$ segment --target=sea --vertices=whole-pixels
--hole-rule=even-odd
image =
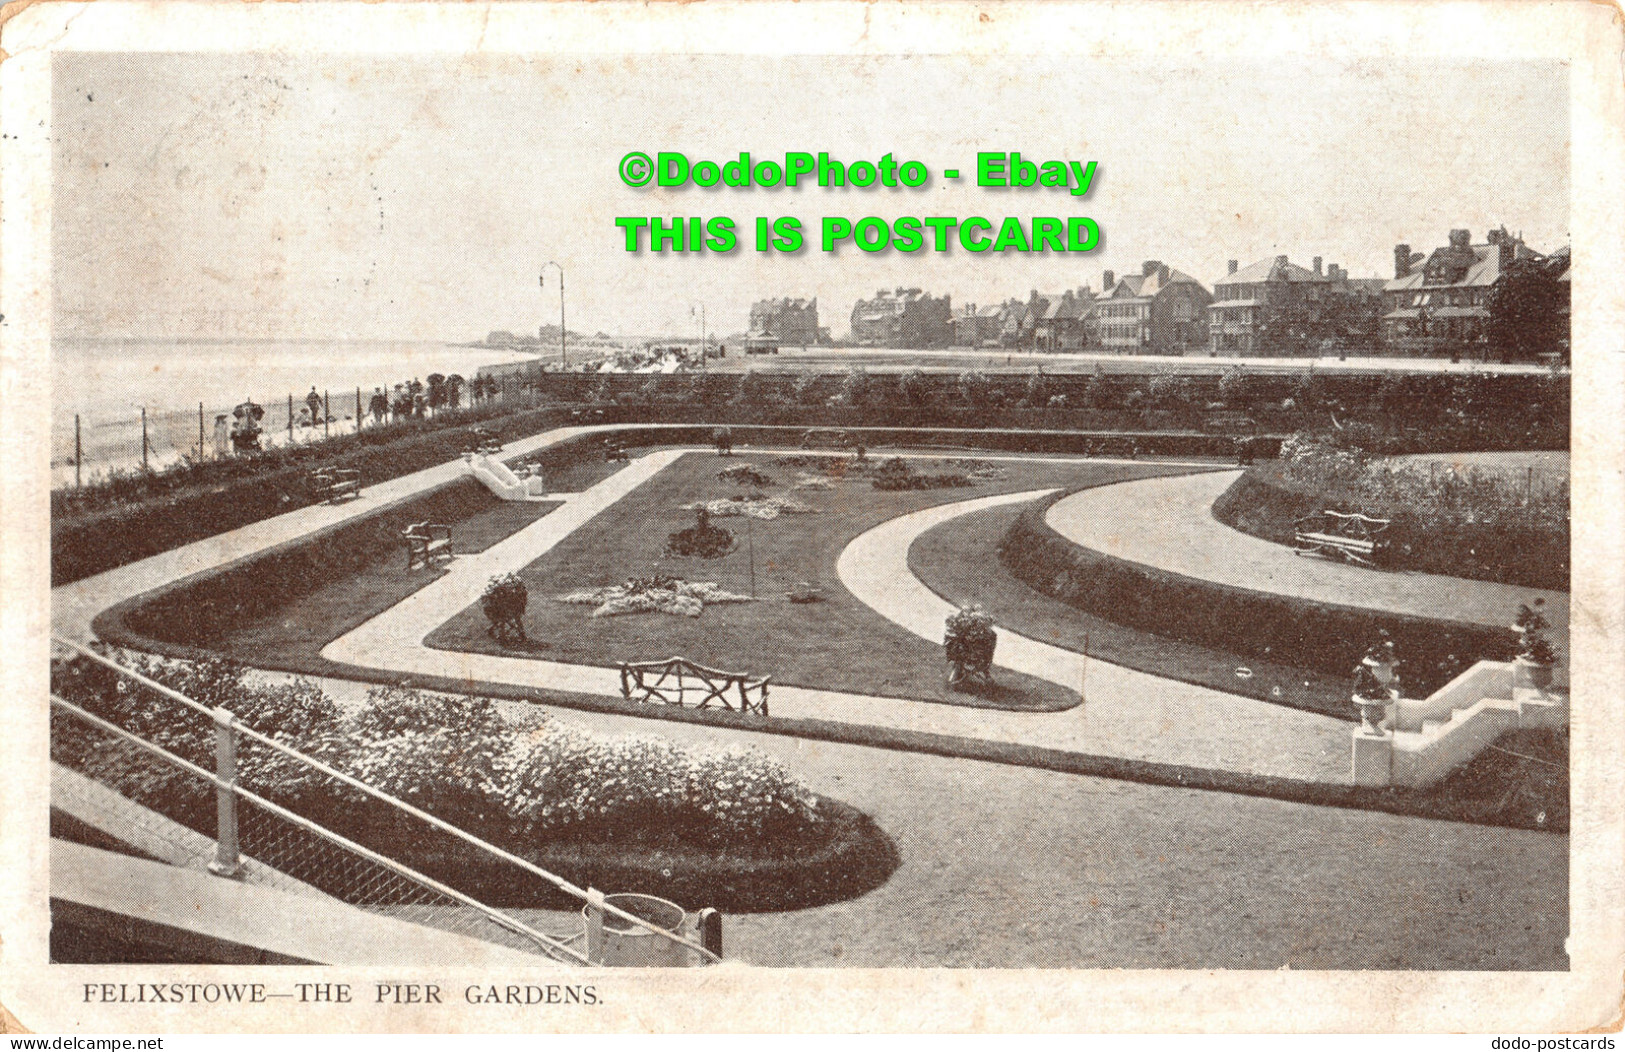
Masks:
[[[532,356],[503,349],[420,341],[221,342],[56,340],[52,349],[52,485],[75,484],[75,417],[83,458],[76,479],[85,484],[112,471],[135,469],[142,464],[142,410],[146,410],[147,464],[157,468],[198,452],[198,420],[201,405],[207,447],[212,447],[213,418],[250,399],[266,408],[265,429],[271,441],[310,441],[323,435],[322,423],[288,432],[287,400],[292,397],[296,416],[312,387],[326,395],[331,418],[326,429],[354,429],[357,388],[364,408],[373,390],[437,373],[473,378],[481,367],[522,360]]]

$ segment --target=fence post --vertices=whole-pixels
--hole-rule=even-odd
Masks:
[[[324,419],[323,423],[324,427],[324,439],[330,437],[330,427],[331,413],[329,392],[324,389],[322,402]]]
[[[355,389],[355,429],[358,434],[362,428],[362,405],[360,389],[358,385]]]
[[[148,451],[148,432],[147,411],[145,406],[141,406],[141,413],[142,441],[142,448],[141,452],[142,460],[142,468],[144,472],[149,470]]]
[[[590,886],[587,890],[587,906],[585,915],[586,951],[590,964],[603,965],[606,939],[604,932],[604,913],[605,895]]]
[[[291,391],[287,397],[287,425],[288,445],[291,447],[293,440],[293,428],[294,424],[293,407],[293,401]]]
[[[198,409],[198,433],[199,437],[198,454],[199,461],[206,459],[205,441],[204,404],[200,401]]]
[[[216,774],[222,784],[217,784],[217,844],[216,857],[208,866],[209,871],[221,877],[238,878],[242,873],[239,845],[235,787],[236,779],[236,740],[232,713],[224,707],[216,707],[213,711],[216,736]]]
[[[75,488],[82,488],[82,481],[81,468],[83,456],[82,451],[81,426],[81,414],[75,413],[75,452],[74,456],[75,476]]]

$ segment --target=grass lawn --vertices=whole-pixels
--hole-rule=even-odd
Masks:
[[[981,603],[1001,626],[1041,641],[1155,675],[1341,718],[1352,718],[1348,696],[1351,679],[1251,659],[1133,629],[1099,617],[1035,591],[1008,571],[997,558],[972,561],[959,557],[965,551],[993,551],[1023,508],[1003,507],[961,517],[924,533],[909,551],[909,568],[931,589],[954,604]],[[1236,676],[1238,667],[1251,670],[1249,679]]]
[[[245,663],[257,663],[270,654],[317,660],[323,646],[394,605],[446,573],[445,566],[407,571],[404,548],[383,552],[363,572],[328,581],[306,597],[285,603],[273,615],[239,623],[222,635],[217,644],[211,641],[210,649]],[[480,552],[517,532],[559,506],[557,502],[504,502],[492,497],[488,508],[452,525],[455,551],[466,555]]]
[[[300,664],[320,663],[319,653],[328,643],[394,605],[446,573],[444,566],[407,571],[404,548],[383,551],[362,573],[327,581],[308,596],[287,602],[272,615],[236,624],[209,648],[243,662],[263,662],[267,654],[293,658]],[[509,502],[481,495],[474,498],[474,511],[452,522],[455,553],[470,554],[481,552],[519,531],[560,505],[556,502]],[[561,493],[579,492],[618,470],[623,465],[588,459],[547,474],[549,489]]]
[[[879,616],[845,590],[834,571],[839,554],[854,536],[894,517],[927,507],[1006,492],[1101,483],[1188,470],[1151,463],[1130,465],[1031,461],[994,461],[1004,476],[967,487],[920,491],[881,491],[861,479],[841,480],[829,491],[801,490],[793,495],[818,512],[749,523],[738,516],[713,520],[738,536],[737,549],[716,560],[668,558],[662,554],[669,534],[695,522],[683,504],[733,496],[744,491],[715,477],[719,470],[747,463],[775,479],[767,494],[784,495],[800,469],[778,465],[773,454],[721,458],[709,453],[690,453],[627,496],[521,572],[532,595],[524,626],[534,645],[523,650],[504,650],[492,641],[478,606],[468,608],[429,636],[428,645],[454,650],[531,655],[569,662],[612,667],[621,660],[653,660],[679,655],[717,668],[772,676],[777,683],[985,707],[1051,711],[1075,706],[1078,696],[1065,688],[1005,671],[998,692],[983,696],[947,691],[942,646],[919,638]],[[593,619],[589,608],[559,603],[554,596],[609,585],[657,571],[692,581],[712,581],[728,591],[759,596],[760,602],[709,607],[698,619],[650,613]],[[801,580],[822,589],[823,602],[792,605],[783,596]],[[997,560],[992,547],[962,553],[967,562],[984,566]],[[924,459],[912,462],[919,472],[945,470]]]

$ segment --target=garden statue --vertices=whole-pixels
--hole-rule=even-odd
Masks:
[[[488,630],[491,636],[504,645],[516,644],[526,639],[522,618],[528,606],[528,590],[523,580],[515,574],[510,573],[492,577],[480,598],[481,607],[490,624]]]
[[[1398,662],[1391,640],[1369,647],[1356,670],[1352,699],[1361,719],[1362,729],[1365,733],[1379,735],[1383,734],[1382,724],[1388,705],[1399,698],[1399,688],[1396,670]]]
[[[983,682],[991,683],[991,666],[997,641],[992,618],[978,605],[972,605],[953,614],[947,619],[944,643],[949,668],[948,685],[957,689],[970,677],[976,677]]]

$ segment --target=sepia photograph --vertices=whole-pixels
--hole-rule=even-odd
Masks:
[[[1578,783],[1599,749],[1616,784],[1618,745],[1570,722],[1618,719],[1618,593],[1571,602],[1571,579],[1615,589],[1618,516],[1581,490],[1618,469],[1617,327],[1601,340],[1570,287],[1618,300],[1614,232],[1573,202],[1602,162],[1576,159],[1577,122],[1609,124],[1562,47],[1389,56],[1376,47],[1181,50],[1181,5],[1127,5],[1157,20],[1160,45],[1083,54],[1075,37],[977,44],[978,23],[1051,17],[1017,5],[804,5],[805,48],[703,36],[695,20],[754,21],[737,11],[514,5],[512,36],[388,48],[366,38],[371,12],[306,48],[129,36],[120,11],[26,59],[35,88],[6,112],[8,170],[33,172],[28,266],[8,279],[8,417],[28,413],[30,499],[7,513],[40,555],[7,561],[7,629],[31,640],[7,703],[24,723],[3,764],[29,798],[33,921],[13,915],[0,999],[28,1029],[62,1029],[17,1008],[19,930],[42,937],[30,981],[82,1012],[163,1011],[168,1029],[235,1000],[291,1012],[408,1004],[419,1027],[435,1010],[556,1006],[540,1027],[588,1027],[641,976],[673,995],[708,977],[800,968],[829,990],[879,969],[886,984],[918,971],[1297,973],[1571,977],[1577,935]],[[1343,1029],[1423,1028],[1421,1010],[1363,1003],[1337,1016]],[[874,48],[819,38],[824,17],[878,32]],[[1189,5],[1203,24],[1266,19],[1258,7]],[[1617,901],[1594,931],[1617,960]]]

